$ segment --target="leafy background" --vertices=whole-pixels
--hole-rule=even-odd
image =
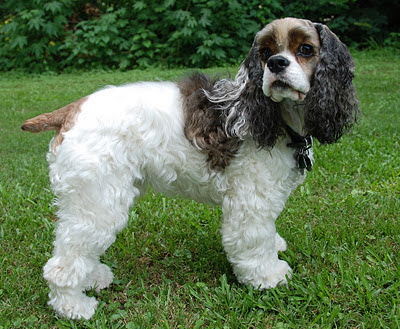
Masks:
[[[325,23],[350,46],[377,48],[382,46],[400,48],[400,3],[393,0],[298,0],[267,0],[263,1],[247,0],[167,0],[154,2],[149,0],[131,1],[127,0],[119,1],[105,0],[101,1],[73,0],[5,0],[0,3],[0,70],[21,69],[28,72],[61,71],[72,69],[125,69],[155,67],[206,67],[238,63],[244,57],[255,34],[261,27],[276,18],[289,16],[305,18]]]

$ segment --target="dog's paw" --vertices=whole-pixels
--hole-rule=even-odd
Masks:
[[[277,233],[275,235],[275,250],[278,251],[282,252],[286,251],[287,247],[286,241]]]
[[[287,262],[282,260],[277,260],[276,264],[271,270],[267,277],[264,278],[262,283],[261,285],[261,289],[264,289],[273,288],[279,285],[287,285],[287,281],[288,277],[290,280],[292,270],[289,266]]]
[[[101,291],[103,289],[108,287],[113,281],[113,274],[111,270],[107,265],[99,263],[95,267],[93,271],[89,274],[88,282],[86,286],[86,290],[89,290],[94,288],[97,293]]]
[[[286,261],[280,260],[279,259],[272,265],[274,266],[269,267],[266,273],[262,273],[261,275],[257,276],[249,282],[254,288],[262,290],[273,288],[280,285],[287,285],[287,279],[291,277],[291,269]]]
[[[72,289],[64,288],[57,288],[51,285],[51,291],[49,295],[50,300],[49,300],[48,304],[52,306],[58,316],[64,318],[74,320],[79,320],[83,319],[89,320],[94,314],[97,307],[98,301],[93,297],[89,297],[85,295],[80,291]]]

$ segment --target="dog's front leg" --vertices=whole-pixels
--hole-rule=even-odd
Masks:
[[[286,245],[283,239],[276,233],[275,224],[275,220],[281,209],[265,209],[259,205],[265,203],[265,201],[257,202],[257,198],[253,198],[252,202],[235,197],[225,197],[223,204],[223,213],[222,240],[227,256],[233,267],[236,276],[239,282],[262,289],[272,288],[278,285],[287,283],[287,277],[290,277],[291,270],[286,261],[279,260],[277,251],[285,249]]]

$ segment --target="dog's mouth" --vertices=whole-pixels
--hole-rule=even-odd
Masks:
[[[302,101],[305,99],[306,95],[303,91],[297,90],[294,88],[289,84],[281,80],[277,80],[272,83],[270,88],[271,92],[271,99],[276,102],[281,102],[284,98],[288,98],[294,101]]]
[[[291,88],[291,86],[285,82],[280,80],[277,80],[273,82],[271,87],[274,88],[282,90]]]

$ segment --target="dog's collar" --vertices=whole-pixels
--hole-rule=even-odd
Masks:
[[[302,174],[304,174],[304,169],[311,171],[313,166],[312,162],[310,158],[309,150],[313,147],[313,141],[312,136],[309,135],[303,136],[294,131],[291,127],[284,122],[284,127],[287,133],[291,137],[291,142],[287,144],[287,147],[294,148],[295,150],[294,155],[293,155],[296,161],[298,167]]]

